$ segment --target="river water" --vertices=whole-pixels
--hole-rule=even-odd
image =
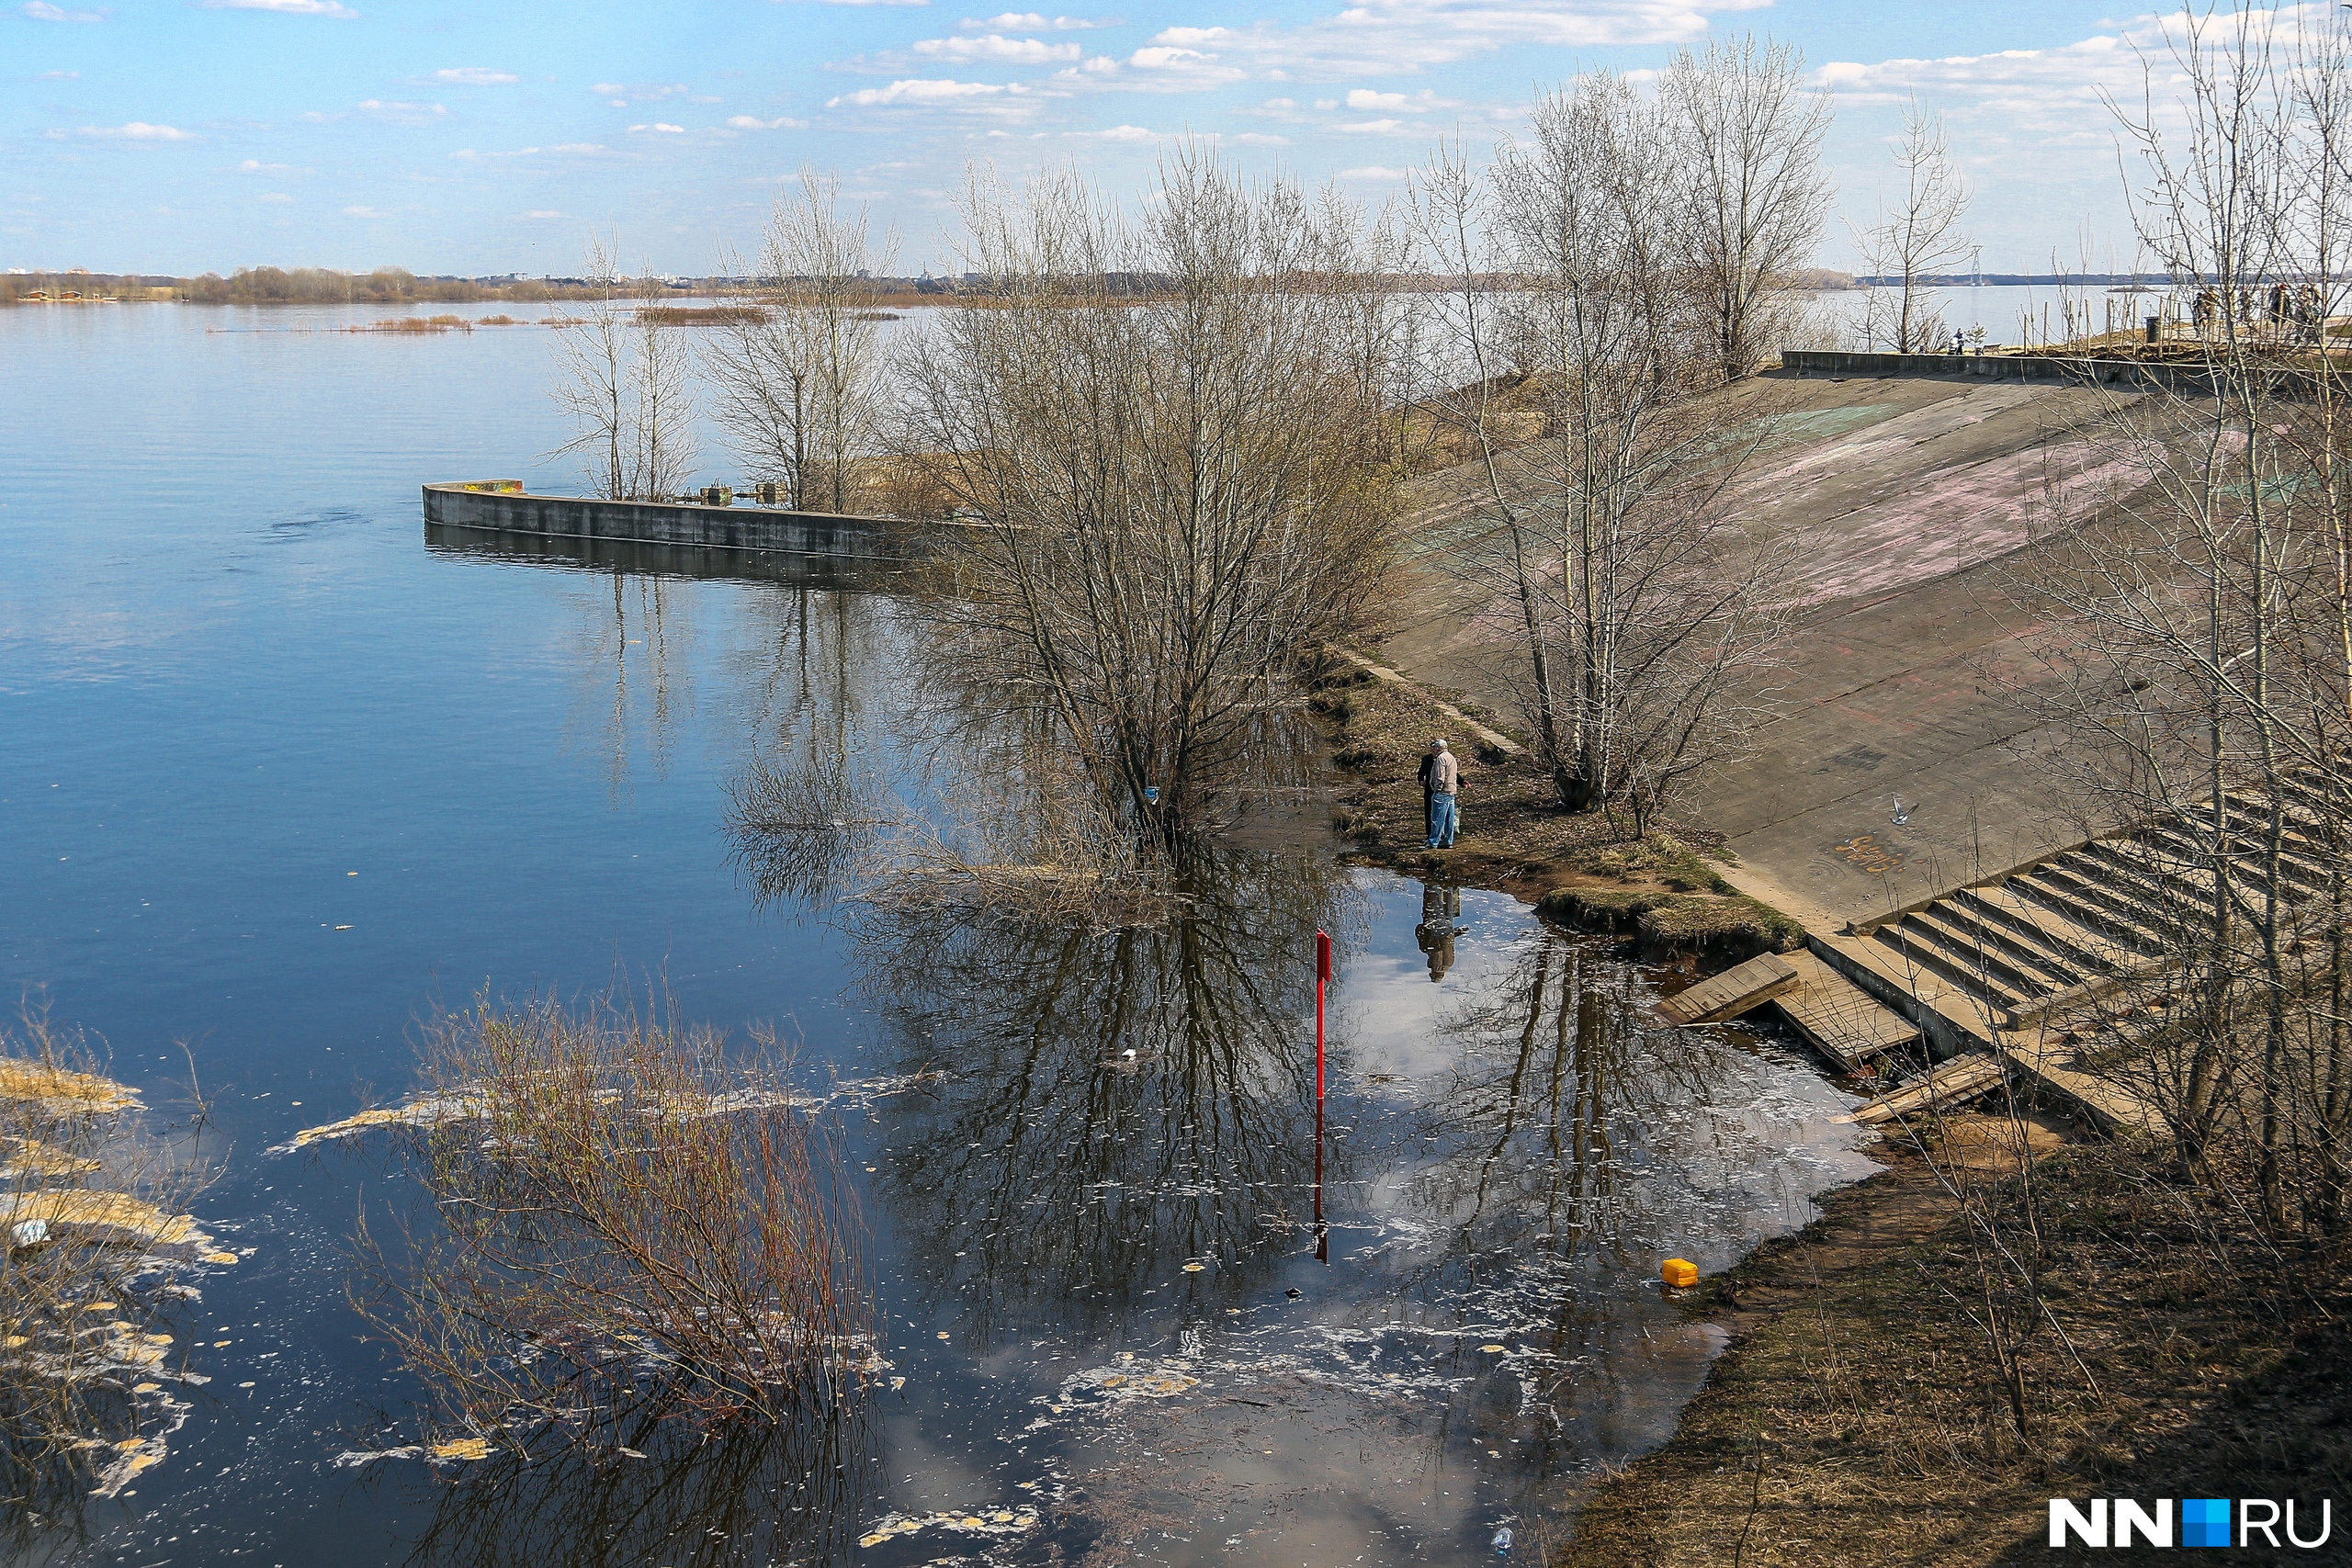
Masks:
[[[746,855],[723,825],[729,781],[817,734],[851,737],[879,778],[923,787],[881,721],[907,701],[904,616],[888,592],[677,560],[587,565],[427,544],[416,489],[425,479],[510,476],[561,485],[544,329],[398,338],[323,330],[380,314],[129,306],[0,312],[0,981],[101,1037],[161,1122],[179,1113],[193,1053],[224,1165],[195,1213],[239,1258],[161,1324],[204,1379],[162,1462],[117,1496],[7,1524],[19,1560],[162,1564],[914,1562],[1391,1563],[1496,1559],[1534,1560],[1591,1474],[1664,1438],[1719,1345],[1658,1295],[1660,1257],[1721,1269],[1872,1168],[1839,1091],[1786,1043],[1730,1029],[1667,1033],[1639,1022],[1657,979],[1606,944],[1544,929],[1511,899],[1340,866],[1329,845],[1216,849],[1190,919],[1126,934],[842,905],[825,878]],[[870,1239],[876,1318],[892,1375],[841,1428],[660,1450],[636,1463],[348,1461],[412,1440],[419,1388],[379,1353],[351,1306],[353,1218],[390,1177],[362,1145],[277,1155],[291,1134],[405,1092],[416,1020],[476,995],[589,991],[665,984],[689,1022],[778,1024],[825,1083]],[[1315,1230],[1310,942],[1318,924],[1338,937],[1321,1245]]]

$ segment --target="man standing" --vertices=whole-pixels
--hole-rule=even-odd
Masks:
[[[1419,761],[1419,779],[1424,800],[1424,841],[1433,843],[1436,836],[1434,815],[1434,778],[1436,761],[1443,744],[1442,740],[1432,740]]]
[[[1428,849],[1450,849],[1454,843],[1458,822],[1459,763],[1443,739],[1435,741],[1430,768],[1430,829]]]

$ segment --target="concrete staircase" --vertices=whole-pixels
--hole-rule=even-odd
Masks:
[[[2196,842],[2177,829],[2151,827],[2088,842],[1854,927],[1850,933],[1872,945],[1879,968],[1895,975],[1915,974],[1976,995],[2002,1028],[2022,1028],[2171,964],[2190,932],[2210,925],[2214,914],[2214,880]],[[2318,797],[2299,788],[2287,806],[2290,838],[2279,868],[2282,896],[2294,902],[2324,890],[2326,873],[2299,830],[2317,828]],[[2267,830],[2267,804],[2257,795],[2226,795],[2227,820],[2253,842]],[[2260,897],[2266,886],[2263,857],[2251,852],[2241,874],[2242,897]]]

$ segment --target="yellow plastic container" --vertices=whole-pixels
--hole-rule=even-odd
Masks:
[[[1661,1277],[1667,1287],[1688,1288],[1695,1285],[1700,1278],[1699,1270],[1695,1264],[1682,1258],[1668,1258],[1662,1265]]]

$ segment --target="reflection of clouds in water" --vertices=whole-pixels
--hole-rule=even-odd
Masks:
[[[904,1066],[941,1061],[955,1076],[933,1095],[891,1102],[892,1148],[877,1191],[912,1243],[915,1269],[1004,1394],[997,1429],[1069,1489],[1067,1521],[1041,1533],[1074,1551],[1191,1561],[1400,1561],[1490,1534],[1500,1517],[1554,1513],[1579,1478],[1664,1438],[1721,1341],[1661,1299],[1656,1265],[1669,1250],[1716,1264],[1805,1219],[1813,1194],[1867,1171],[1856,1131],[1827,1121],[1846,1102],[1807,1062],[1732,1030],[1664,1031],[1647,1020],[1653,987],[1608,943],[1544,930],[1507,896],[1464,892],[1453,968],[1431,987],[1419,935],[1430,914],[1420,884],[1360,872],[1363,929],[1342,951],[1340,1040],[1324,1168],[1332,1263],[1317,1265],[1304,1219],[1311,1194],[1311,931],[1333,896],[1310,857],[1237,857],[1223,863],[1197,916],[1160,932],[1094,934],[970,919],[902,930],[869,976],[886,987]],[[1113,1061],[1126,1044],[1142,1047],[1132,1070]],[[958,1495],[991,1495],[976,1475]]]

